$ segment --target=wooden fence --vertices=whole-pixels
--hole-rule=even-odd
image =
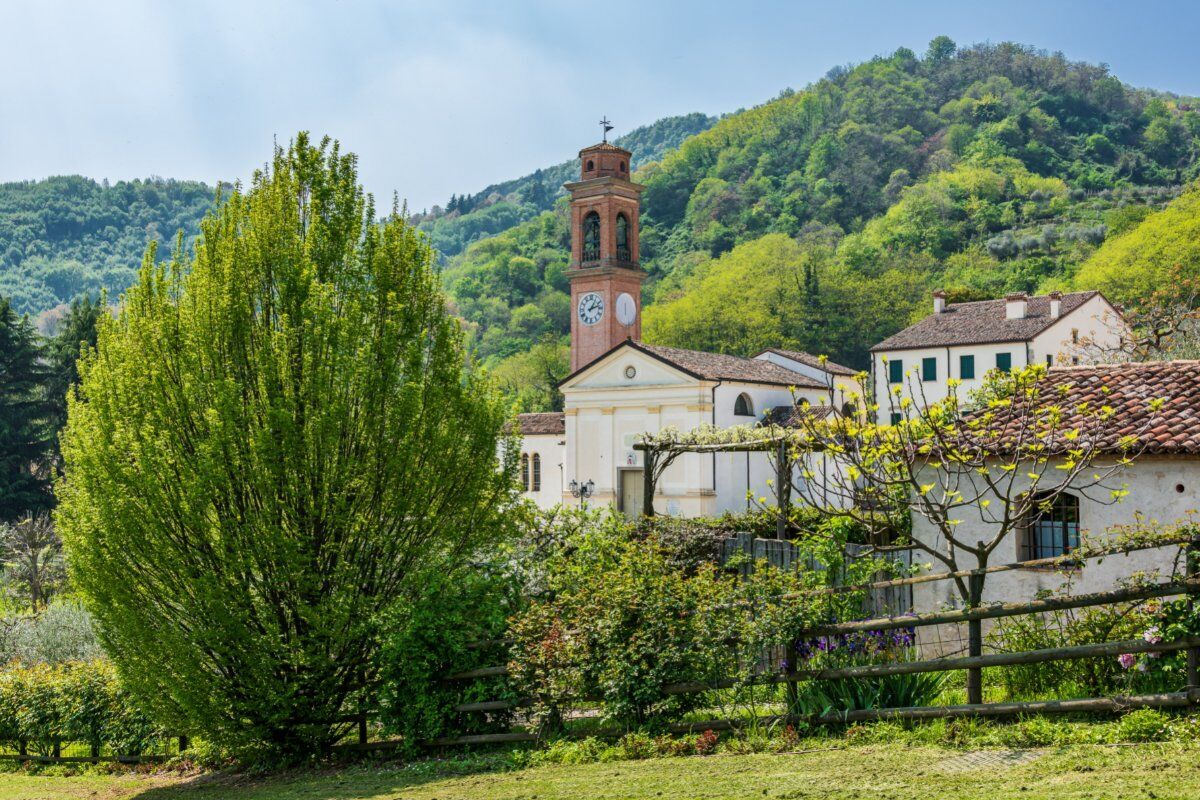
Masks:
[[[927,613],[889,614],[858,620],[812,626],[797,632],[797,639],[860,633],[959,624],[967,625],[971,631],[968,655],[846,667],[765,672],[752,678],[751,684],[773,684],[966,670],[968,674],[968,702],[961,705],[866,709],[809,715],[775,715],[757,722],[789,721],[815,723],[839,723],[880,719],[910,720],[970,716],[1002,717],[1030,713],[1118,712],[1138,708],[1184,708],[1200,704],[1200,635],[1153,643],[1140,638],[1016,652],[984,654],[978,626],[982,621],[1170,597],[1200,595],[1196,561],[1200,554],[1200,539],[1136,545],[1087,554],[1091,558],[1171,546],[1188,546],[1187,573],[1164,581],[1087,594],[1054,596],[1025,601]],[[980,697],[983,668],[1034,664],[1129,654],[1174,652],[1187,650],[1186,687],[1180,691],[1126,696],[1016,702],[984,703]],[[817,593],[869,590],[877,603],[886,609],[910,608],[913,585],[962,577],[978,580],[987,574],[1031,567],[1027,562],[952,573],[936,573],[853,586],[841,586],[812,592]],[[797,553],[784,542],[736,536],[726,545],[725,556],[744,551],[784,568],[799,566]],[[516,729],[506,732],[441,737],[425,744],[441,746],[537,741],[537,731]],[[462,703],[454,711],[464,714],[510,711],[532,705],[531,698]],[[663,688],[665,694],[686,694],[733,688],[748,681],[730,678],[724,680],[675,684]],[[712,719],[668,726],[669,733],[730,730],[745,723],[737,719]],[[458,682],[508,675],[507,665],[494,665],[446,675],[443,681]],[[567,730],[566,736],[620,737],[625,731],[615,729],[592,729],[582,732]],[[1045,559],[1034,566],[1063,565],[1063,559]],[[600,698],[578,698],[579,703],[594,702]]]
[[[914,720],[950,717],[1000,717],[1038,713],[1113,713],[1139,708],[1186,708],[1200,705],[1200,634],[1152,644],[1140,638],[1024,651],[984,654],[977,626],[983,621],[1169,597],[1200,595],[1200,575],[1197,570],[1200,539],[1144,544],[1091,553],[1087,559],[1168,546],[1187,546],[1187,574],[1159,582],[1087,594],[1054,596],[1024,601],[926,613],[895,613],[911,609],[913,585],[959,578],[982,579],[983,575],[1036,566],[1063,566],[1063,558],[991,566],[985,569],[930,574],[812,590],[801,594],[824,594],[866,590],[869,596],[865,619],[811,626],[797,632],[796,639],[950,625],[966,625],[973,629],[967,655],[820,669],[765,670],[750,680],[730,678],[713,681],[684,682],[663,687],[667,695],[703,693],[746,685],[795,684],[799,682],[967,671],[969,688],[981,689],[982,669],[1134,654],[1187,651],[1186,686],[1181,691],[1127,696],[984,703],[977,696],[960,705],[865,709],[808,715],[778,714],[756,719],[761,725],[776,722],[839,723],[884,719]],[[782,568],[820,568],[800,557],[796,548],[786,541],[757,539],[740,533],[724,544],[723,561],[740,552]],[[431,747],[528,742],[538,741],[538,731],[518,728],[503,732],[446,736],[422,743]],[[47,762],[160,761],[165,755],[122,756],[95,752],[63,754],[56,746],[54,755],[2,754],[0,759]],[[359,713],[338,720],[354,725],[354,740],[336,749],[369,750],[395,748],[398,741],[370,741],[370,715]],[[530,698],[463,702],[454,707],[462,715],[517,711],[533,704]],[[670,733],[732,730],[744,725],[747,720],[716,718],[667,726]],[[445,683],[460,683],[509,675],[504,664],[479,667],[443,676]],[[567,729],[563,735],[617,738],[627,732],[617,728]],[[912,552],[902,548],[887,548],[887,555],[911,566]],[[863,558],[880,550],[850,547],[849,558]],[[188,745],[186,735],[171,739],[181,753]],[[601,702],[599,697],[580,697],[578,704]],[[475,643],[479,649],[497,642]]]

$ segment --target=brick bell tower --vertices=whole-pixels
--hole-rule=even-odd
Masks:
[[[571,371],[579,369],[627,339],[639,340],[641,333],[641,287],[645,273],[639,265],[639,219],[640,195],[644,187],[629,180],[630,152],[607,142],[606,136],[611,127],[604,119],[604,142],[580,150],[581,180],[564,185],[571,195],[571,261],[568,273],[571,285]]]

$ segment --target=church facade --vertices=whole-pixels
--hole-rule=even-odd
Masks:
[[[581,180],[566,185],[571,197],[571,374],[559,385],[564,398],[564,412],[520,415],[518,422],[522,436],[521,481],[527,497],[544,507],[583,502],[610,505],[633,517],[643,509],[642,453],[633,449],[639,435],[674,428],[685,432],[705,424],[721,427],[757,424],[767,417],[788,418],[798,402],[840,414],[839,399],[849,392],[864,395],[853,370],[801,353],[772,348],[750,358],[652,345],[641,342],[641,287],[645,274],[639,263],[639,215],[641,187],[629,178],[630,152],[605,142],[580,150]],[[686,454],[669,467],[658,483],[653,505],[658,513],[695,517],[752,509],[757,497],[772,497],[773,469],[764,453]]]

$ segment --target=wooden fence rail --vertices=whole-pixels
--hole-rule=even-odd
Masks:
[[[984,703],[968,694],[968,703],[951,706],[868,709],[805,716],[777,715],[756,722],[787,721],[821,723],[892,719],[913,720],[946,717],[985,716],[1001,717],[1027,713],[1112,713],[1138,708],[1182,708],[1200,704],[1200,635],[1153,643],[1138,638],[1007,653],[982,654],[980,638],[973,635],[971,652],[964,656],[832,668],[765,671],[748,677],[677,683],[661,688],[667,695],[705,692],[753,684],[795,683],[799,681],[868,678],[964,670],[974,678],[977,698],[981,669],[1143,653],[1188,652],[1187,686],[1185,691],[1143,695],[1020,702]],[[1015,603],[1000,603],[939,612],[890,616],[810,626],[796,633],[796,640],[870,632],[968,623],[976,633],[980,621],[1184,595],[1191,600],[1200,592],[1200,575],[1195,564],[1200,551],[1196,539],[1184,538],[1088,553],[1088,559],[1175,545],[1188,545],[1187,577],[1084,594],[1056,596]],[[940,573],[813,592],[818,593],[891,588],[967,576],[982,580],[983,575],[1031,566],[1025,563],[951,573]],[[538,741],[537,732],[518,730],[502,733],[442,737],[425,743],[432,746],[525,742]],[[458,713],[484,713],[510,711],[532,705],[532,698],[463,703],[454,707]],[[668,726],[668,733],[731,730],[746,722],[738,719],[714,719]],[[507,666],[499,665],[458,672],[444,677],[449,682],[508,675]],[[626,733],[621,729],[566,730],[565,736],[617,737]],[[1062,565],[1062,558],[1044,559],[1045,566]],[[599,702],[602,698],[580,697],[574,703]]]

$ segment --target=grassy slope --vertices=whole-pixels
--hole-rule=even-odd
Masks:
[[[405,768],[353,768],[333,773],[303,774],[272,780],[219,781],[158,776],[135,778],[58,778],[0,775],[0,800],[71,800],[88,797],[146,800],[226,799],[231,800],[333,800],[402,798],[452,800],[459,798],[578,800],[622,798],[920,798],[1123,798],[1133,797],[1188,798],[1200,797],[1200,750],[1194,746],[1142,745],[1126,747],[1081,746],[1054,751],[1031,763],[1013,767],[989,767],[957,772],[944,771],[938,764],[962,752],[935,748],[864,747],[787,755],[722,756],[536,768],[524,771],[445,777],[430,773],[427,765]]]

